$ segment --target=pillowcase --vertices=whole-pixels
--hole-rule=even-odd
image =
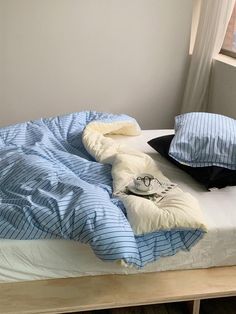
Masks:
[[[213,188],[222,188],[228,186],[236,185],[236,171],[216,166],[202,167],[193,167],[184,165],[180,163],[168,155],[171,142],[175,135],[169,135],[156,138],[149,141],[148,144],[164,157],[191,176],[197,181],[202,184],[208,189]]]
[[[195,167],[218,166],[234,170],[236,170],[236,120],[230,118],[222,115],[202,112],[193,112],[181,115],[180,115],[175,118],[175,136],[172,141],[170,146],[169,155],[181,163],[190,166]]]

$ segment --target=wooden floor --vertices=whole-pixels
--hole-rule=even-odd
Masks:
[[[155,305],[134,307],[117,309],[107,310],[103,310],[84,312],[78,312],[81,314],[188,314],[186,303],[182,302],[177,303],[161,304]],[[223,298],[206,300],[202,300],[201,303],[200,314],[236,314],[236,297],[226,297],[228,298]]]

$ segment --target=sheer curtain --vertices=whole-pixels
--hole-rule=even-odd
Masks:
[[[209,83],[212,61],[214,57],[218,54],[221,48],[229,21],[232,13],[235,2],[235,0],[201,0],[200,14],[194,46],[191,58],[187,80],[185,88],[181,112],[203,111],[207,111],[207,106]]]

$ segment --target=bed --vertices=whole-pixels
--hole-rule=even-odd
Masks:
[[[152,149],[146,142],[152,138],[173,133],[173,130],[144,130],[140,136],[133,137],[121,136],[110,136],[117,142],[127,144],[149,155],[156,160],[162,172],[173,182],[177,183],[184,191],[188,191],[200,201],[208,227],[208,231],[203,238],[188,252],[178,252],[175,256],[164,257],[138,270],[122,266],[116,263],[104,262],[97,258],[89,247],[74,241],[62,240],[0,240],[0,313],[51,313],[83,311],[87,310],[178,301],[193,300],[192,313],[199,313],[200,299],[205,298],[236,295],[236,249],[235,245],[236,235],[236,213],[234,206],[236,199],[236,188],[232,187],[208,192],[185,173],[165,160]],[[32,301],[25,302],[26,298]]]

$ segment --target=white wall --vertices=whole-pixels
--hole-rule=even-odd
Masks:
[[[212,112],[226,115],[236,119],[236,61],[230,62],[233,64],[229,64],[230,58],[226,57],[225,58],[221,57],[222,61],[215,60],[212,73],[211,81],[210,96],[210,100],[209,111]]]
[[[0,120],[1,125],[37,118],[43,116],[50,116],[87,109],[103,111],[127,113],[137,118],[143,128],[163,128],[172,126],[174,116],[177,112],[182,94],[186,71],[191,23],[192,1],[188,0],[24,0],[0,0],[2,20],[1,34],[3,41],[0,49],[2,53],[0,61],[2,87],[0,98],[1,103]]]

